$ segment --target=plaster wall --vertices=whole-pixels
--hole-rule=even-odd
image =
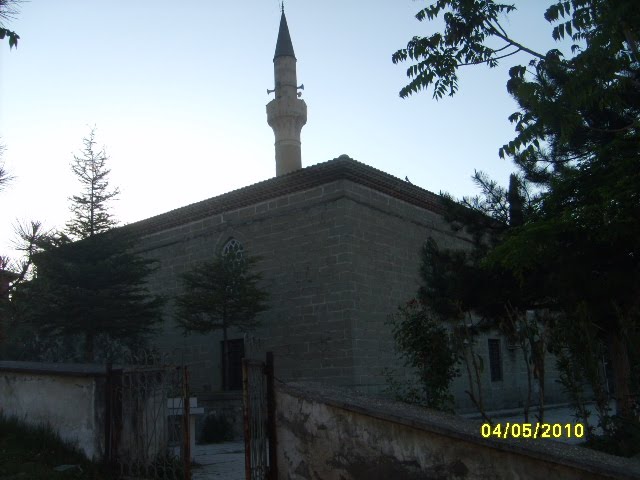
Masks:
[[[88,376],[61,376],[53,374],[41,374],[17,373],[0,371],[0,412],[7,416],[13,416],[31,425],[48,424],[65,440],[77,445],[89,459],[98,459],[102,453],[104,441],[104,389],[104,379]]]
[[[306,384],[290,384],[276,388],[276,407],[278,478],[284,480],[304,479],[369,480],[400,478],[411,480],[494,479],[546,480],[550,478],[567,480],[616,479],[640,479],[640,464],[632,460],[615,457],[576,446],[541,440],[499,440],[481,438],[479,423],[446,414],[360,395],[344,389]]]

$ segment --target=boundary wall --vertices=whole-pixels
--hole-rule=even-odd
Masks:
[[[104,455],[106,414],[105,409],[106,381],[106,370],[104,366],[94,365],[0,361],[0,413],[8,417],[15,417],[29,425],[50,425],[63,441],[67,441],[79,447],[89,459],[98,460]]]
[[[481,422],[470,420],[444,413],[368,396],[343,388],[304,383],[279,384],[276,389],[276,407],[278,478],[286,480],[320,478],[327,480],[377,480],[399,478],[410,480],[427,479],[497,479],[544,480],[640,479],[640,462],[546,439],[527,440],[483,438],[480,433]]]

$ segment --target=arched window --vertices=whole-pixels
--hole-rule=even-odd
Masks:
[[[242,244],[234,238],[230,238],[222,248],[222,255],[225,256],[231,253],[236,254],[238,258],[242,258],[244,253],[244,248]]]

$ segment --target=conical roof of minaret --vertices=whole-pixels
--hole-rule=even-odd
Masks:
[[[274,59],[280,56],[291,56],[295,58],[294,50],[293,47],[288,27],[285,15],[283,9],[281,16],[281,18]]]

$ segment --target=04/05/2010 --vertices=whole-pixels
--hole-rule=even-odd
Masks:
[[[504,424],[499,423],[494,425],[487,423],[482,424],[481,429],[481,435],[485,438],[493,437],[505,439],[508,438],[559,438],[563,437],[572,438],[572,437],[581,438],[585,436],[584,426],[581,424],[575,424],[568,423],[564,424],[554,423],[514,423],[508,422]]]

